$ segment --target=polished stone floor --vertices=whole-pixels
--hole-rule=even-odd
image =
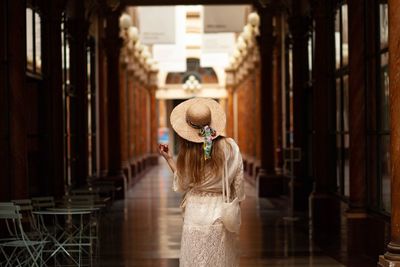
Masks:
[[[128,193],[126,199],[114,203],[111,209],[102,220],[101,232],[100,256],[95,266],[120,267],[140,266],[145,267],[172,267],[179,266],[179,255],[182,221],[179,207],[180,195],[172,191],[171,186],[172,175],[167,165],[161,164],[148,171],[140,181]],[[256,199],[253,186],[246,184],[247,197],[242,206],[242,225],[240,238],[241,244],[241,267],[266,266],[319,266],[323,267],[334,266],[344,266],[324,254],[311,240],[311,235],[303,230],[298,230],[297,223],[286,222],[283,218],[286,214],[271,201],[264,199]]]

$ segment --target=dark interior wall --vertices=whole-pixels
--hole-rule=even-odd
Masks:
[[[31,1],[16,1],[8,0],[0,2],[0,136],[0,201],[30,197],[38,195],[61,195],[63,191],[63,127],[61,71],[61,41],[60,28],[61,14],[65,1],[61,0],[51,1],[36,1],[35,11],[39,13],[41,18],[41,37],[42,59],[42,75],[35,75],[26,71],[26,7],[31,5]]]
[[[40,85],[41,89],[39,92],[40,101],[39,106],[40,120],[39,124],[42,138],[40,139],[42,148],[42,155],[40,165],[40,194],[47,195],[61,196],[64,192],[64,155],[63,100],[62,77],[61,36],[61,23],[62,13],[65,7],[65,0],[58,0],[48,1],[42,0],[40,4],[42,19],[42,44],[43,80]]]
[[[41,153],[40,148],[40,128],[39,121],[40,115],[39,110],[41,106],[40,99],[40,79],[29,77],[26,76],[26,17],[20,14],[25,14],[26,5],[26,1],[2,1],[0,6],[1,10],[1,44],[0,99],[1,111],[0,115],[1,133],[0,149],[1,197],[4,201],[11,198],[24,198],[30,196],[30,189],[34,192],[39,190],[39,166]]]
[[[27,114],[25,110],[26,104],[26,80],[24,80],[26,68],[26,44],[24,36],[26,31],[26,20],[25,16],[20,14],[25,14],[26,6],[25,1],[16,1],[6,0],[7,18],[6,44],[7,48],[7,72],[8,80],[7,85],[8,89],[9,113],[9,162],[10,174],[9,174],[11,189],[11,198],[24,198],[28,196],[27,154],[27,131],[26,126]]]
[[[39,108],[42,104],[40,92],[43,90],[40,80],[28,77],[27,78],[25,91],[26,103],[25,107],[27,119],[27,127],[26,125],[27,132],[27,163],[29,194],[32,195],[39,195],[41,186],[40,185],[40,179],[45,177],[41,177],[41,172],[40,163],[44,153],[41,143],[41,138],[44,138],[44,133],[41,128],[40,123],[44,117]]]
[[[7,47],[6,43],[7,41],[6,37],[7,31],[7,12],[6,7],[7,1],[1,1],[0,4],[0,62],[0,200],[4,200],[8,198],[10,193],[9,174],[9,128],[8,119],[9,121],[8,106],[8,97],[7,56]]]

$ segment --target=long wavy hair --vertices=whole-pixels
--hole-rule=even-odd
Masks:
[[[220,136],[213,140],[213,144],[211,154],[211,158],[207,160],[204,160],[203,143],[196,143],[188,141],[180,137],[179,138],[180,147],[177,160],[177,168],[178,172],[179,182],[182,185],[186,183],[194,185],[200,184],[204,180],[206,175],[205,171],[206,167],[211,172],[218,176],[222,175],[224,163],[225,159],[224,148],[226,142],[224,137]]]

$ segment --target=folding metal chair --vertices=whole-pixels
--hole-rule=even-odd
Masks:
[[[20,207],[11,203],[0,203],[0,220],[7,228],[9,236],[1,240],[0,241],[0,250],[3,257],[1,266],[13,267],[32,266],[37,267],[42,266],[43,259],[42,256],[43,247],[48,242],[40,240],[31,240],[25,232],[21,222],[22,218],[20,211]]]
[[[41,210],[55,207],[55,202],[54,197],[50,196],[45,196],[47,197],[34,197],[30,200],[32,200],[32,205],[34,210]]]
[[[41,234],[38,227],[38,223],[35,217],[32,212],[33,208],[31,199],[17,199],[15,200],[11,200],[11,202],[20,207],[20,212],[22,216],[22,222],[23,226],[28,225],[30,230],[31,231],[26,231],[27,235],[31,238],[35,239],[42,238]]]
[[[54,197],[50,196],[45,196],[43,197],[35,197],[31,198],[32,208],[33,206],[33,211],[40,211],[55,207],[55,202]],[[48,223],[44,221],[43,217],[38,217],[37,220],[37,225],[38,229],[41,234],[46,236],[50,234],[50,235],[54,235],[57,231],[59,231],[61,227],[59,222],[56,220],[54,224],[52,226],[44,227],[42,227],[48,224]]]

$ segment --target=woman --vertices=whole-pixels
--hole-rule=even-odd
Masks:
[[[167,161],[174,174],[173,187],[174,191],[183,192],[184,196],[181,204],[184,220],[181,245],[180,267],[187,267],[220,267],[224,266],[229,267],[238,266],[237,239],[238,233],[228,232],[221,219],[221,207],[223,203],[222,188],[222,178],[227,176],[230,187],[230,200],[237,198],[240,202],[245,198],[243,182],[243,169],[242,158],[237,144],[230,138],[223,137],[222,133],[225,127],[226,119],[223,109],[217,102],[211,99],[199,98],[193,98],[182,103],[173,110],[170,118],[172,126],[180,138],[180,148],[176,164],[166,145],[159,145],[160,153]]]

